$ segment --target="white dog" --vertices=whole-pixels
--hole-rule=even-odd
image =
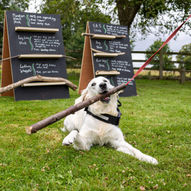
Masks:
[[[79,111],[74,114],[67,116],[64,122],[64,126],[63,131],[70,131],[69,135],[65,137],[63,141],[63,145],[73,144],[74,148],[78,150],[90,150],[91,146],[97,144],[101,146],[105,145],[105,144],[109,145],[117,150],[135,157],[140,160],[157,165],[158,163],[156,159],[143,153],[126,142],[124,139],[122,132],[118,126],[118,122],[120,117],[120,113],[118,109],[118,94],[113,94],[113,95],[95,103],[91,105],[87,108]],[[108,91],[113,88],[113,87],[107,79],[103,77],[98,77],[91,80],[85,90],[83,90],[82,94],[77,100],[76,98],[75,104],[79,103],[98,94],[102,94]]]

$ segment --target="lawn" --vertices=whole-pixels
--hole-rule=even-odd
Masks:
[[[7,97],[0,97],[0,190],[5,191],[16,191],[20,190],[35,191],[39,190],[44,191],[49,190],[53,191],[60,190],[106,190],[110,191],[127,190],[158,190],[167,191],[171,190],[184,191],[191,191],[191,86],[191,82],[187,82],[182,86],[176,81],[165,81],[140,79],[136,81],[138,96],[125,98],[120,98],[122,105],[121,110],[123,115],[120,124],[126,140],[131,144],[145,153],[157,158],[159,165],[155,166],[145,163],[125,154],[118,152],[111,148],[95,146],[88,152],[74,150],[72,146],[63,147],[61,143],[66,134],[59,131],[62,126],[63,120],[53,124],[32,135],[27,135],[24,128],[55,113],[63,110],[72,105],[78,96],[77,92],[70,91],[71,99],[66,99],[39,101],[23,101],[15,102],[13,98]],[[69,76],[70,80],[77,84],[79,75],[70,72]]]

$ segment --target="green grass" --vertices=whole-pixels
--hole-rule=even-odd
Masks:
[[[66,135],[59,130],[62,126],[63,120],[53,124],[30,136],[25,133],[25,127],[45,118],[55,113],[63,110],[72,105],[78,96],[76,92],[70,91],[71,99],[40,101],[23,101],[15,102],[13,98],[5,97],[0,97],[0,190],[13,191],[23,190],[32,191],[40,190],[42,191],[49,190],[53,191],[60,190],[106,190],[110,191],[127,190],[158,190],[167,191],[171,190],[184,191],[191,191],[191,101],[191,82],[187,82],[182,86],[176,81],[160,81],[136,80],[138,96],[125,98],[120,98],[122,105],[121,110],[123,114],[120,125],[125,137],[128,142],[142,151],[158,159],[159,165],[155,166],[145,163],[125,154],[118,152],[111,148],[94,146],[89,152],[75,151],[72,146],[66,147],[61,146],[62,140]],[[79,75],[77,75],[73,72],[68,77],[77,84]]]

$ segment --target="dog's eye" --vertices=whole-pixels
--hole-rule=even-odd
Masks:
[[[103,80],[103,82],[109,82],[107,80]]]
[[[95,86],[96,85],[95,81],[94,84],[93,82],[91,86]]]

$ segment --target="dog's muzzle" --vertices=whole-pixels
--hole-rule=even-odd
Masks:
[[[100,94],[104,94],[108,92],[108,88],[106,83],[100,83],[99,86],[101,92],[100,93]],[[110,97],[108,97],[110,96],[106,97],[102,99],[100,100],[105,103],[109,103],[110,101]]]
[[[107,88],[107,84],[105,83],[101,83],[99,86],[101,91],[100,94],[104,94],[108,92]],[[110,101],[110,97],[108,97],[110,96],[106,97],[102,99],[100,100],[105,103],[109,103]]]
[[[102,92],[103,94],[103,92],[107,91],[107,84],[105,83],[101,83],[100,82],[99,87]]]

